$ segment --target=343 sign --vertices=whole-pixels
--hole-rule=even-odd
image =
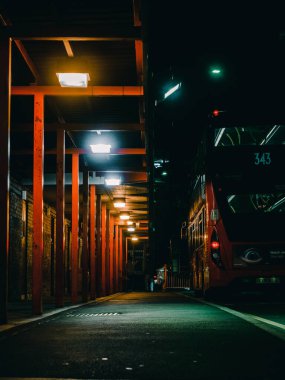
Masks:
[[[272,163],[271,154],[270,152],[255,152],[254,155],[254,164],[257,166],[268,166]]]

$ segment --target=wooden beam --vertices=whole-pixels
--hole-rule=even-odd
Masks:
[[[74,88],[55,86],[12,86],[11,93],[13,95],[33,95],[39,93],[49,96],[108,96],[143,96],[144,93],[143,86],[89,86],[86,88]]]

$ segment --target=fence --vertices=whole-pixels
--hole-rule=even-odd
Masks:
[[[166,271],[166,278],[164,282],[163,287],[164,289],[171,288],[177,288],[190,289],[191,287],[191,277],[190,273],[174,273]]]

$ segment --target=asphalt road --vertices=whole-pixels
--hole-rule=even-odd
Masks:
[[[255,304],[214,304],[173,292],[165,293],[132,293],[120,294],[100,304],[89,304],[0,334],[0,379],[21,378],[120,379],[272,379],[285,378],[285,317],[284,304]],[[259,317],[276,322],[277,326],[255,318]],[[258,315],[258,309],[264,310]]]

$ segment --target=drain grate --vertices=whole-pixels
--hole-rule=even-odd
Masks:
[[[111,312],[107,313],[87,313],[71,314],[67,314],[66,317],[99,317],[116,316],[122,314],[120,313],[115,312]]]

